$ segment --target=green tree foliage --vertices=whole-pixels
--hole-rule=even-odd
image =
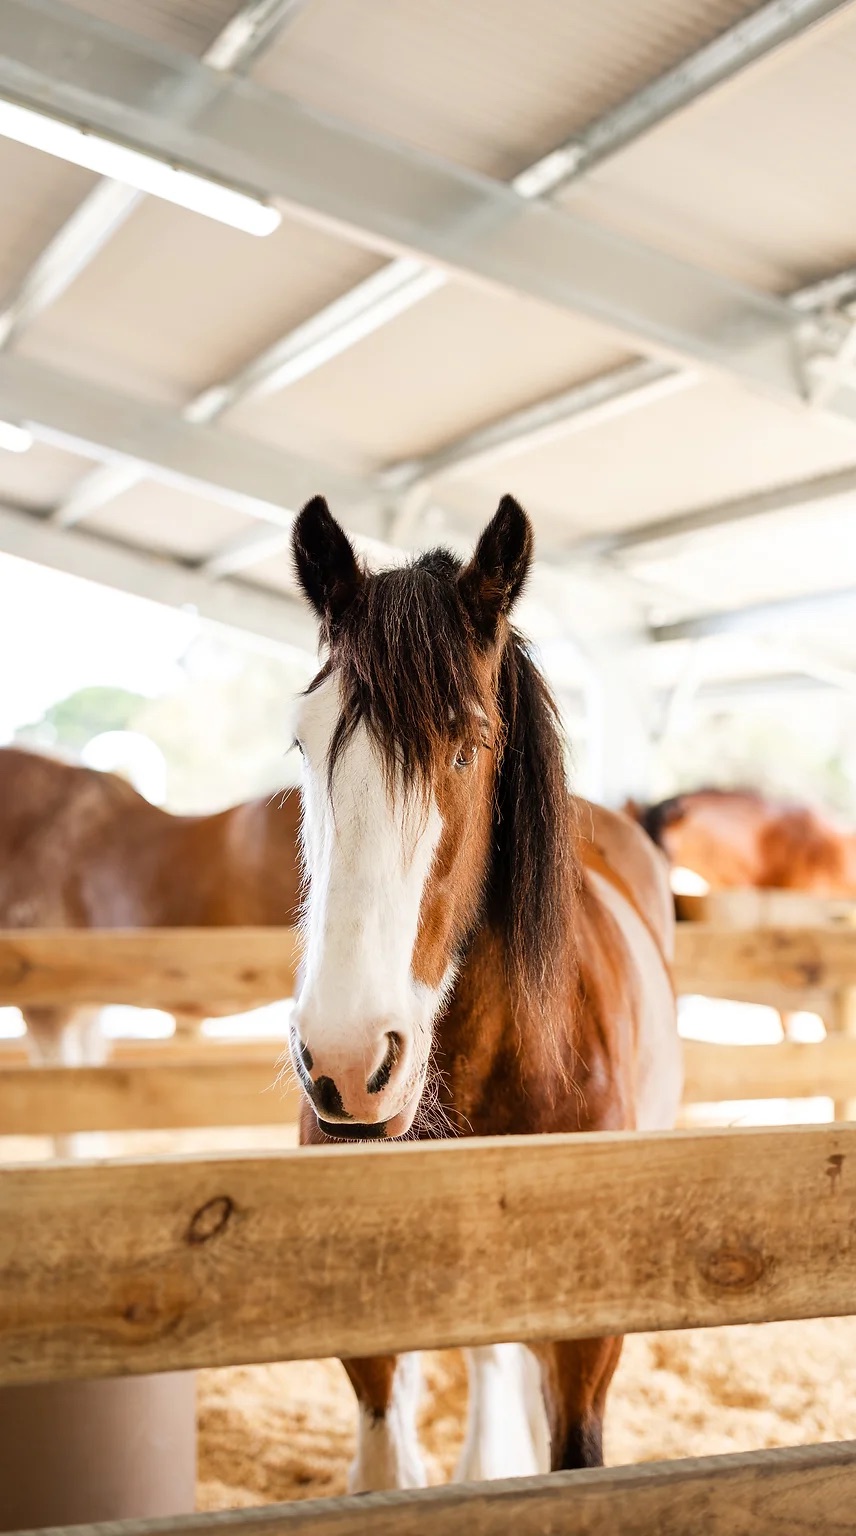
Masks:
[[[128,729],[140,708],[148,702],[143,695],[122,688],[106,686],[90,686],[79,690],[50,706],[39,720],[20,727],[14,738],[23,745],[51,748],[57,747],[76,754],[94,737],[106,731]]]

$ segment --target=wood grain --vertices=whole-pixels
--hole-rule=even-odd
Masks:
[[[298,940],[295,928],[110,929],[106,930],[0,930],[0,1005],[128,1004],[143,1007],[239,1010],[292,995],[298,955]]]
[[[77,1528],[77,1536],[369,1536],[554,1536],[699,1536],[818,1536],[851,1536],[856,1498],[856,1448],[851,1442],[781,1449],[495,1482],[288,1504],[205,1515]]]
[[[848,1314],[856,1304],[856,1127],[505,1138],[388,1147],[318,1148],[265,1156],[21,1167],[0,1171],[0,1384],[410,1349]]]
[[[820,1095],[841,1099],[851,1096],[856,1098],[856,1038],[831,1036],[816,1043],[781,1042],[773,1045],[722,1045],[684,1040],[684,1103],[692,1103],[739,1099],[796,1098]]]
[[[856,985],[856,927],[734,929],[705,924],[685,923],[677,926],[675,980],[679,992],[765,1001],[790,999],[788,1006],[795,1007],[807,992],[825,993]]]
[[[217,1059],[178,1060],[165,1064],[110,1065],[99,1067],[49,1068],[20,1067],[0,1069],[0,1135],[52,1135],[89,1131],[157,1130],[214,1126],[231,1126],[293,1123],[297,1116],[300,1095],[289,1074],[278,1084],[276,1062],[282,1047],[270,1041],[265,1057],[232,1055]]]

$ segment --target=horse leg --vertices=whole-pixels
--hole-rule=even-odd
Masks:
[[[543,1389],[551,1442],[551,1471],[603,1466],[603,1420],[607,1391],[619,1359],[623,1339],[611,1337],[607,1338],[558,1343],[534,1348],[541,1363]]]
[[[350,1471],[348,1488],[351,1493],[420,1487],[425,1486],[426,1478],[417,1439],[416,1416],[421,1384],[420,1358],[416,1353],[399,1356],[390,1355],[351,1360],[343,1363],[357,1397],[359,1408],[357,1451]]]
[[[31,1063],[36,1067],[99,1065],[107,1058],[109,1046],[100,1026],[100,1008],[28,1007],[22,1011],[27,1030],[26,1041]],[[56,1134],[52,1139],[55,1157],[66,1157],[103,1155],[105,1148],[103,1137],[97,1133]]]
[[[455,1475],[455,1481],[476,1481],[513,1476],[524,1476],[550,1471],[550,1441],[542,1394],[538,1361],[525,1346],[508,1343],[466,1350],[469,1379],[468,1421],[465,1442]]]

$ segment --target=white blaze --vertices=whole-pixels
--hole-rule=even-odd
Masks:
[[[427,808],[416,798],[388,792],[380,758],[364,724],[359,724],[338,758],[330,794],[327,770],[329,748],[341,710],[339,687],[333,675],[301,701],[296,730],[304,751],[303,830],[304,857],[310,880],[305,916],[305,973],[295,1015],[297,1031],[309,1049],[358,1050],[376,1043],[378,1026],[401,1031],[405,1038],[426,1038],[442,994],[415,981],[412,963],[424,890],[442,830],[442,820],[433,798]]]

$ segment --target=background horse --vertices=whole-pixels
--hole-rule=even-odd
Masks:
[[[304,759],[304,848],[309,883],[304,924],[304,977],[293,1017],[292,1060],[305,1092],[302,1141],[667,1127],[672,1123],[680,1097],[680,1053],[667,960],[672,944],[672,909],[665,861],[630,821],[569,799],[554,700],[507,615],[525,580],[533,546],[530,525],[518,503],[506,496],[467,566],[441,549],[397,569],[369,575],[320,497],[308,504],[294,526],[294,552],[299,579],[320,620],[328,658],[297,707],[296,738]],[[470,1351],[470,1423],[458,1476],[472,1478],[601,1464],[605,1395],[619,1356],[620,1339],[600,1339],[533,1346],[504,1345]],[[390,1356],[346,1363],[359,1403],[359,1440],[351,1487],[413,1486],[425,1481],[415,1433],[416,1358]]]
[[[212,816],[174,816],[149,803],[121,778],[14,748],[0,749],[0,927],[121,927],[291,924],[296,920],[300,880],[297,847],[298,796],[252,801]],[[98,1028],[98,1010],[30,1006],[23,1010],[32,1054],[42,1061],[73,1063],[98,1060],[104,1049]]]
[[[808,806],[772,800],[752,791],[704,789],[672,798],[647,808],[631,807],[639,820],[673,865],[688,868],[703,877],[714,890],[736,887],[776,888],[802,891],[824,896],[856,896],[856,833],[842,829],[831,818]]]

